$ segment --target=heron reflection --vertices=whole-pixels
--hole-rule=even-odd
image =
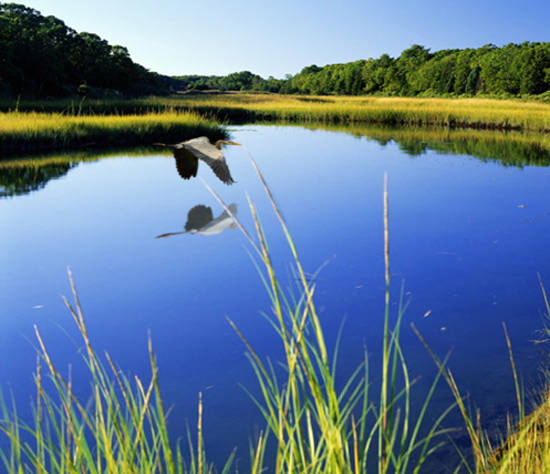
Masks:
[[[154,238],[162,238],[190,233],[190,234],[211,235],[219,234],[230,228],[235,228],[231,215],[225,210],[216,218],[213,217],[212,209],[204,205],[197,205],[191,209],[188,213],[184,231],[165,233],[157,236]],[[234,217],[237,213],[237,205],[234,202],[227,207]]]
[[[222,149],[222,145],[240,145],[239,143],[226,140],[219,140],[214,144],[210,143],[209,139],[203,136],[175,144],[156,143],[153,145],[171,148],[173,152],[176,162],[176,167],[179,174],[183,179],[189,179],[197,175],[199,159],[205,162],[219,179],[226,184],[231,184],[235,182],[232,177]]]

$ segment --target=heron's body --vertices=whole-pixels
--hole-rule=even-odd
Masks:
[[[240,145],[239,143],[223,140],[219,140],[214,144],[210,143],[209,139],[203,136],[175,144],[171,145],[157,143],[154,145],[169,147],[173,149],[176,165],[178,172],[182,178],[187,179],[197,176],[198,164],[199,159],[205,162],[213,171],[218,178],[226,184],[230,184],[234,183],[222,150],[223,144]]]
[[[187,232],[197,234],[204,235],[216,235],[221,233],[233,226],[233,221],[231,217],[228,212],[224,210],[218,217],[199,229],[194,229]],[[232,214],[236,216],[237,208],[236,204],[232,204],[228,207]]]
[[[171,236],[184,234],[215,235],[219,234],[230,228],[234,227],[232,218],[230,212],[234,217],[237,213],[237,205],[234,203],[228,206],[229,213],[226,209],[214,220],[211,208],[203,205],[198,205],[192,208],[188,213],[187,221],[185,225],[185,231],[167,233],[159,235],[155,238],[163,238]]]

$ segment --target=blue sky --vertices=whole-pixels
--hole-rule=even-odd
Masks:
[[[236,0],[232,1],[206,0],[136,0],[132,1],[96,0],[22,0],[24,4],[40,11],[45,15],[55,15],[76,30],[94,32],[114,44],[120,44],[128,48],[133,59],[147,68],[163,74],[224,74],[247,69],[263,76],[283,77],[286,73],[295,74],[308,64],[321,65],[377,57],[384,53],[395,56],[414,43],[429,47],[432,51],[448,48],[478,47],[491,42],[499,46],[512,42],[535,41],[550,41],[550,0],[505,1],[483,0],[349,1],[345,2],[301,0],[287,1]]]

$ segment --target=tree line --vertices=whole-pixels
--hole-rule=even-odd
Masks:
[[[474,96],[478,94],[498,96],[508,96],[550,94],[550,43],[525,42],[520,44],[509,44],[500,48],[492,44],[477,48],[441,50],[433,53],[422,45],[414,45],[403,51],[397,59],[385,54],[376,59],[370,59],[340,64],[332,64],[321,67],[314,65],[303,68],[300,73],[281,80],[272,78],[264,79],[247,71],[226,76],[178,76],[186,89],[251,90],[277,92],[287,94],[353,95],[372,94],[398,96],[467,95]]]
[[[126,47],[111,44],[95,34],[85,32],[79,33],[69,27],[61,20],[53,16],[43,16],[37,11],[20,4],[8,3],[0,3],[0,96],[9,97],[56,97],[74,95],[129,96],[166,93],[174,81],[169,78],[150,72],[142,66],[133,62]]]
[[[272,92],[279,92],[285,80],[276,79],[270,76],[267,80],[258,75],[254,74],[249,71],[242,71],[223,76],[192,75],[174,76],[183,90],[200,91],[210,90],[229,91],[249,91]]]

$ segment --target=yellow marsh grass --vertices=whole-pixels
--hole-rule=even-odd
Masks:
[[[71,130],[87,127],[95,127],[113,129],[125,129],[129,127],[146,128],[152,123],[168,126],[183,124],[191,125],[202,124],[212,124],[209,120],[192,113],[183,113],[169,112],[145,115],[107,116],[70,116],[53,113],[49,114],[32,112],[26,113],[10,112],[12,113],[0,113],[0,133],[33,133],[45,131],[62,129]]]
[[[271,114],[280,118],[307,120],[322,120],[352,122],[363,121],[445,125],[497,128],[517,128],[536,131],[550,131],[550,105],[538,102],[527,102],[516,100],[417,98],[317,96],[285,96],[273,94],[223,94],[221,95],[191,95],[176,99],[157,99],[158,103],[174,106],[186,105],[190,107],[234,109],[245,109],[253,112]]]
[[[550,472],[550,392],[548,392],[543,401],[535,411],[521,422],[518,430],[509,436],[503,444],[490,457],[487,463],[490,467],[485,472],[511,473],[522,474],[526,473],[543,474]]]
[[[224,137],[225,133],[216,123],[193,113],[166,112],[143,115],[77,116],[68,116],[56,113],[13,113],[0,113],[0,147],[16,149],[80,146],[92,142],[97,145],[143,144],[162,139],[186,139],[199,135],[207,135],[211,139]]]

